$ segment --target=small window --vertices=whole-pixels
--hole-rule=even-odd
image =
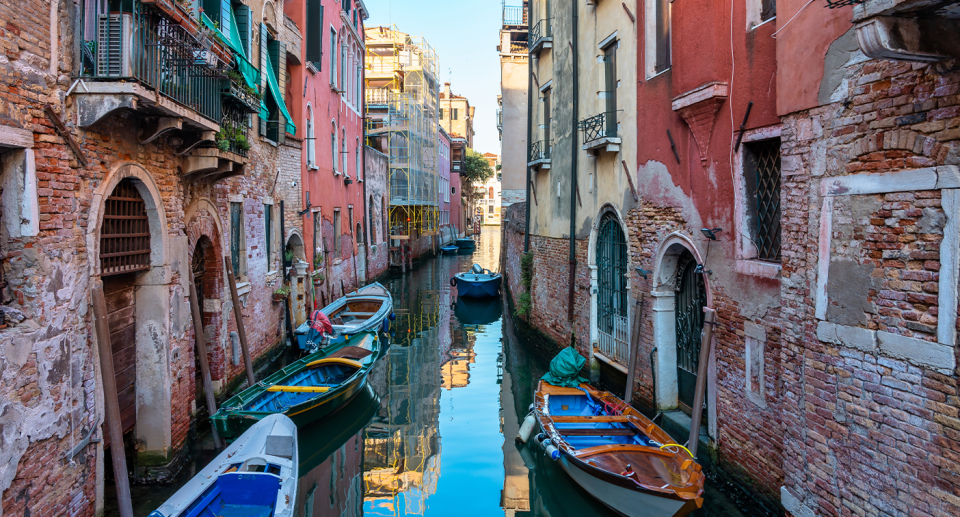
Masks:
[[[335,86],[337,83],[337,53],[335,49],[337,48],[337,34],[335,30],[331,29],[330,36],[330,84]]]
[[[339,208],[334,210],[333,228],[334,236],[334,248],[335,258],[339,259],[341,250],[341,213]]]
[[[776,0],[761,0],[761,21],[765,22],[772,19],[776,17]]]
[[[746,195],[748,228],[755,246],[758,260],[780,262],[781,258],[781,224],[780,191],[781,177],[780,138],[744,143],[743,166],[743,173]]]
[[[337,131],[335,127],[334,128],[331,135],[331,149],[332,169],[334,173],[339,173],[338,146]]]
[[[654,70],[656,74],[669,69],[671,66],[671,0],[655,0],[655,20],[656,25],[655,44],[656,59]]]
[[[456,108],[453,108],[452,111],[452,119],[455,120],[459,120],[458,116],[459,112],[460,111]]]
[[[441,108],[439,110],[439,118],[442,120],[444,117],[444,110],[445,109]]]
[[[322,240],[322,214],[318,206],[312,214],[313,218],[313,253],[315,270],[319,268],[322,260],[324,247]]]
[[[307,108],[306,129],[307,163],[308,167],[316,167],[316,141],[315,136],[312,106],[308,105]]]
[[[273,204],[264,204],[265,243],[267,266],[267,271],[273,271],[273,253]]]

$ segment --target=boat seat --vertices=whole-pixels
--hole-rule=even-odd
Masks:
[[[618,428],[556,428],[556,430],[559,434],[567,436],[633,436],[637,434],[637,431],[632,429]]]
[[[327,356],[330,358],[341,358],[352,359],[358,361],[374,353],[370,350],[354,346],[347,346]]]
[[[542,385],[542,393],[553,395],[584,396],[587,394],[578,388],[573,388],[556,386],[548,385]]]
[[[369,317],[374,315],[377,313],[373,312],[343,312],[338,315],[341,316],[364,317]]]
[[[556,423],[626,423],[630,422],[629,417],[620,415],[616,416],[603,415],[599,416],[578,416],[559,415],[555,416],[551,416],[552,420]]]
[[[208,494],[203,497],[199,503],[195,506],[193,510],[183,516],[185,517],[197,517],[207,509],[216,498],[220,496],[221,492],[221,487],[214,485],[213,489]]]

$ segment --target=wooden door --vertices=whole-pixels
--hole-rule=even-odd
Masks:
[[[109,325],[115,375],[122,429],[125,434],[133,429],[136,422],[136,381],[135,290],[132,274],[108,276],[103,278],[104,290]],[[109,445],[109,435],[104,434],[105,445]]]

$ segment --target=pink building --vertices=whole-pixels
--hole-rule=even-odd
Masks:
[[[458,233],[456,229],[455,221],[451,216],[451,207],[454,197],[451,191],[451,136],[440,126],[438,138],[438,161],[439,179],[438,198],[440,230],[440,238],[441,244],[446,244],[452,241]]]
[[[292,20],[303,29],[302,59],[305,65],[292,72],[287,93],[292,105],[291,112],[300,114],[299,126],[303,127],[302,180],[303,204],[300,209],[303,218],[304,240],[318,305],[327,303],[365,282],[365,223],[363,131],[363,22],[369,15],[362,0],[289,0],[286,9]]]

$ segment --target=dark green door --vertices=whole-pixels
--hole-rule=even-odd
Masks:
[[[607,213],[602,219],[599,228],[596,255],[598,282],[597,307],[599,338],[599,346],[601,353],[625,365],[627,364],[628,345],[627,332],[627,299],[626,288],[627,254],[625,237],[618,220],[613,214]]]
[[[676,286],[676,329],[678,380],[679,399],[682,406],[688,409],[692,407],[696,385],[704,314],[703,309],[706,304],[706,295],[703,274],[695,272],[698,263],[689,251],[685,250],[680,257],[678,263]]]

